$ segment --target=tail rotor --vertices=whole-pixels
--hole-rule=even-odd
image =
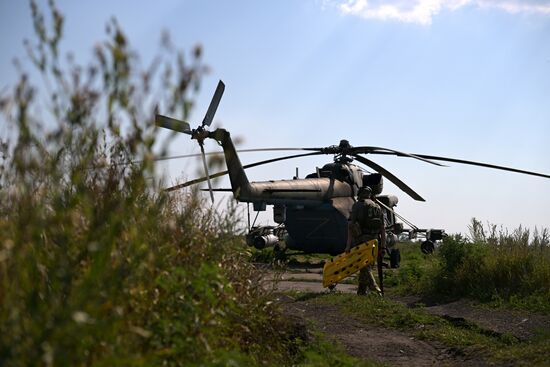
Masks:
[[[161,115],[156,114],[155,123],[157,126],[165,128],[185,134],[191,135],[191,139],[197,140],[201,150],[201,154],[205,176],[206,176],[212,203],[214,203],[214,196],[204,149],[204,141],[208,136],[208,132],[207,128],[211,125],[215,114],[224,92],[225,88],[224,83],[220,80],[201,125],[195,129],[191,129],[189,123]]]

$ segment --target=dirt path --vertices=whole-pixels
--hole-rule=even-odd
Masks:
[[[436,305],[425,302],[424,310],[434,315],[441,316],[457,323],[466,322],[475,324],[490,333],[502,334],[507,333],[521,340],[529,339],[541,331],[546,334],[550,333],[550,317],[526,312],[525,311],[497,310],[483,308],[468,300],[460,300],[454,302]],[[325,293],[329,291],[322,286],[322,272],[320,268],[295,268],[282,273],[268,272],[267,280],[277,279],[276,286],[277,290],[282,292],[293,291],[320,293]],[[412,296],[408,297],[390,296],[387,297],[410,307],[418,307],[422,301],[419,297]],[[351,293],[356,293],[356,286],[352,284],[339,284],[336,289],[338,292]]]
[[[350,355],[361,359],[382,362],[394,366],[484,366],[484,361],[478,358],[464,355],[437,343],[429,343],[415,338],[405,333],[389,329],[374,327],[348,316],[344,316],[337,306],[309,301],[297,301],[289,297],[283,297],[283,303],[285,311],[294,316],[299,316],[314,322],[319,330],[323,331],[328,337],[340,343]]]
[[[430,314],[441,316],[458,323],[465,321],[473,323],[484,329],[498,334],[502,334],[506,333],[512,335],[520,340],[526,340],[534,336],[539,332],[547,334],[550,332],[550,317],[522,311],[502,310],[489,309],[483,308],[471,301],[462,299],[457,301],[444,304],[430,306],[425,308]]]
[[[309,267],[288,269],[284,272],[277,272],[266,269],[265,276],[266,284],[275,285],[275,289],[282,294],[281,298],[285,311],[288,315],[310,321],[317,325],[317,328],[342,345],[349,354],[360,359],[382,362],[392,366],[459,366],[463,367],[488,365],[474,349],[456,350],[439,343],[420,340],[405,332],[368,325],[343,313],[337,306],[315,301],[315,293],[319,294],[328,293],[328,290],[322,287],[322,269]],[[550,317],[526,312],[483,308],[471,301],[464,300],[443,304],[430,304],[415,296],[403,297],[389,295],[388,298],[413,308],[422,306],[424,310],[434,315],[440,316],[460,325],[465,322],[476,325],[489,334],[510,334],[521,340],[526,340],[534,336],[540,331],[550,334]],[[297,300],[288,295],[288,291],[296,291],[314,293],[306,300]],[[338,284],[336,292],[355,293],[357,287],[353,284]]]

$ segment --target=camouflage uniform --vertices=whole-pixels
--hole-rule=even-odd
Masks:
[[[382,235],[384,224],[383,212],[377,203],[370,199],[370,190],[365,190],[368,192],[360,192],[358,201],[353,205],[350,222],[351,247],[353,247],[370,240],[377,239],[379,244],[385,239]],[[381,291],[377,284],[372,271],[372,264],[361,269],[359,273],[358,281],[359,285],[357,294],[366,294],[367,288],[381,295]]]

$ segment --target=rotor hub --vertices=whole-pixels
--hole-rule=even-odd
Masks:
[[[353,160],[353,158],[349,156],[349,151],[353,148],[350,144],[348,140],[344,139],[343,138],[340,142],[338,146],[334,146],[334,155],[335,153],[334,161],[338,163],[351,163]]]
[[[348,140],[342,139],[341,141],[340,139],[339,148],[342,150],[347,150],[352,148],[352,146],[350,145]]]

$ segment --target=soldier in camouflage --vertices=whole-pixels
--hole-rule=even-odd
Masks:
[[[349,226],[348,242],[346,248],[347,253],[351,248],[360,244],[374,239],[378,240],[379,248],[380,252],[383,248],[383,244],[385,244],[385,233],[383,212],[380,207],[371,197],[372,191],[370,187],[366,186],[359,189],[358,196],[358,200],[353,206]],[[360,270],[358,281],[359,284],[357,294],[361,295],[365,295],[368,287],[373,292],[382,295],[381,291],[377,284],[372,271],[373,265],[371,264]]]

